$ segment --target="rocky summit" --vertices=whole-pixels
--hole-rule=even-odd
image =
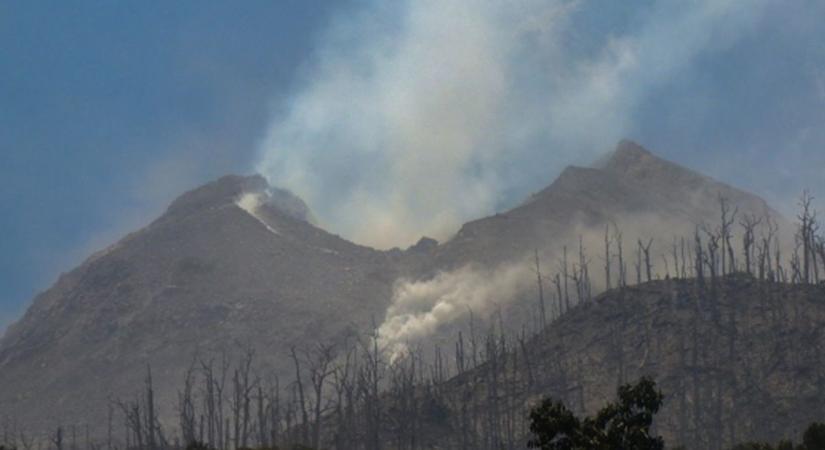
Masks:
[[[161,421],[174,421],[178,385],[198,355],[217,355],[243,348],[253,350],[264,367],[287,380],[293,374],[288,349],[321,341],[335,341],[369,330],[384,318],[397,280],[422,280],[469,265],[493,268],[506,264],[528,264],[535,252],[554,262],[564,246],[575,246],[579,236],[603,234],[606,225],[622,228],[631,247],[639,235],[669,243],[676,234],[690,234],[701,223],[718,221],[720,195],[739,208],[739,214],[769,215],[779,224],[785,221],[761,199],[657,157],[633,142],[622,141],[617,149],[593,167],[569,167],[550,185],[512,209],[465,224],[444,244],[425,238],[407,250],[380,251],[353,243],[317,227],[309,206],[292,193],[270,186],[261,176],[227,176],[179,196],[156,221],[92,256],[35,298],[25,315],[8,329],[0,342],[0,417],[14,411],[16,420],[35,430],[49,430],[59,424],[87,424],[100,433],[111,399],[132,397],[141,389],[147,366],[151,366]],[[511,321],[516,328],[524,318],[515,315]]]

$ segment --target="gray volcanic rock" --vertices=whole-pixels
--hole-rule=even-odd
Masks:
[[[0,417],[14,410],[17,422],[42,431],[59,423],[101,423],[110,397],[131,398],[140,388],[147,364],[151,364],[162,411],[172,415],[175,390],[197,350],[203,354],[252,346],[266,366],[285,375],[288,347],[336,338],[369,325],[371,317],[382,314],[391,295],[391,284],[396,276],[389,255],[347,242],[307,223],[308,209],[293,194],[275,190],[275,200],[261,202],[251,213],[238,204],[243,195],[264,193],[270,189],[262,178],[229,176],[182,195],[152,224],[88,259],[81,266],[62,276],[51,289],[39,295],[21,320],[9,328],[0,345]]]
[[[511,210],[465,224],[452,239],[439,246],[434,267],[438,270],[449,270],[471,263],[482,264],[492,267],[507,262],[530,260],[535,248],[554,258],[564,244],[571,248],[577,245],[579,235],[602,234],[607,223],[618,225],[624,234],[627,247],[632,249],[637,237],[651,237],[668,244],[673,237],[690,235],[696,226],[704,223],[715,224],[719,221],[719,196],[726,198],[732,208],[738,208],[738,214],[768,215],[781,226],[786,226],[785,220],[762,199],[658,157],[632,141],[621,141],[614,152],[595,167],[567,167],[553,183]]]
[[[797,285],[761,282],[749,276],[735,275],[718,280],[714,292],[692,279],[661,280],[603,293],[593,301],[577,306],[520,347],[515,347],[520,361],[530,360],[529,366],[522,362],[514,375],[512,365],[483,365],[451,380],[443,391],[456,400],[444,404],[460,405],[472,396],[483,412],[492,408],[488,386],[491,379],[498,380],[497,392],[517,392],[517,400],[498,407],[513,408],[518,430],[523,430],[520,421],[528,417],[529,409],[546,396],[562,401],[578,415],[593,415],[614,397],[619,384],[632,383],[644,376],[653,378],[664,395],[664,405],[655,418],[655,431],[664,437],[668,448],[730,448],[743,441],[776,442],[782,439],[798,439],[808,424],[822,420],[822,407],[825,402],[825,360],[822,356],[825,340],[821,327],[825,320],[825,285]],[[446,442],[442,429],[434,427],[435,436],[421,438],[434,442]],[[499,366],[499,377],[491,377],[486,371]],[[459,417],[457,406],[450,413]],[[528,378],[534,382],[525,388]]]
[[[289,192],[269,186],[262,177],[227,176],[178,197],[161,217],[60,277],[50,289],[37,296],[27,313],[0,340],[0,418],[13,411],[17,422],[39,432],[61,424],[101,424],[110,398],[130,398],[140,389],[147,364],[151,364],[160,408],[166,422],[173,420],[176,391],[196,351],[202,356],[251,346],[256,350],[259,364],[288,380],[293,374],[287,355],[288,347],[338,339],[371,326],[373,318],[382,319],[392,298],[394,283],[401,278],[425,278],[470,264],[492,267],[507,263],[525,264],[535,248],[553,263],[562,245],[575,245],[579,233],[604,232],[605,223],[618,223],[625,232],[629,249],[636,234],[668,240],[675,234],[692,231],[697,222],[718,220],[717,198],[720,193],[745,212],[781,218],[760,199],[656,157],[634,143],[624,142],[597,168],[569,167],[548,187],[512,210],[465,224],[452,239],[441,245],[426,237],[408,250],[379,251],[351,243],[314,226],[311,212],[304,202]]]

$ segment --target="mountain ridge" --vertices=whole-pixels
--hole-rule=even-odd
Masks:
[[[131,396],[131,387],[139,385],[143,366],[151,362],[158,385],[158,400],[170,410],[175,397],[172,386],[181,379],[193,352],[244,344],[267,356],[262,363],[286,378],[291,372],[285,353],[289,347],[322,340],[336,340],[368,330],[395,299],[398,280],[426,280],[439,274],[476,264],[492,268],[521,261],[535,250],[545,258],[555,261],[561,246],[574,243],[578,234],[626,219],[641,218],[671,232],[674,224],[688,219],[709,220],[717,214],[714,202],[720,189],[747,203],[743,210],[755,212],[765,201],[697,174],[684,179],[700,183],[697,200],[668,184],[659,193],[649,185],[663,182],[661,176],[650,176],[657,167],[696,173],[660,159],[624,141],[613,154],[613,169],[569,167],[552,184],[522,204],[503,213],[467,222],[452,238],[440,244],[424,239],[409,249],[382,251],[351,242],[313,225],[309,208],[296,196],[268,185],[262,176],[227,176],[180,195],[160,217],[61,276],[51,288],[38,295],[27,312],[0,337],[0,405],[18,410],[22,419],[43,430],[59,422],[61,417],[100,418],[107,396]],[[519,303],[513,304],[525,310],[513,316],[516,323],[532,312]],[[262,196],[249,204],[241,204],[243,194]]]

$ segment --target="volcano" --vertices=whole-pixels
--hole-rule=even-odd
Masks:
[[[151,365],[159,410],[164,411],[163,421],[173,422],[177,387],[196,358],[250,349],[267,370],[287,380],[293,374],[288,349],[314,342],[343,340],[363,333],[380,323],[392,301],[394,287],[400,279],[425,279],[472,264],[492,268],[503,264],[524,263],[536,252],[553,259],[564,245],[574,246],[578,236],[603,231],[608,224],[623,229],[630,244],[639,235],[669,243],[674,235],[691,233],[698,225],[718,221],[720,196],[739,208],[739,214],[767,215],[783,225],[784,221],[763,199],[657,157],[634,142],[622,141],[615,151],[592,167],[569,167],[550,185],[512,209],[464,224],[451,239],[441,244],[426,238],[407,250],[380,251],[353,243],[317,227],[307,204],[288,191],[272,187],[260,176],[227,176],[179,196],[153,223],[88,258],[78,267],[60,276],[54,285],[36,297],[25,315],[8,329],[0,342],[0,416],[14,414],[16,421],[41,432],[63,424],[91,425],[93,432],[101,432],[111,399],[132,397],[141,389],[147,365]]]

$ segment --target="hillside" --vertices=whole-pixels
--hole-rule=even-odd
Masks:
[[[687,235],[700,223],[718,221],[720,194],[739,207],[740,214],[768,215],[782,225],[785,221],[759,198],[663,160],[635,144],[623,141],[601,164],[592,168],[568,168],[551,185],[511,210],[465,224],[454,237],[441,245],[426,239],[407,250],[379,251],[352,243],[314,225],[310,208],[289,192],[270,186],[262,177],[227,176],[180,196],[160,218],[61,276],[53,286],[35,298],[26,314],[0,339],[0,417],[14,415],[17,421],[36,431],[52,430],[59,424],[91,424],[93,433],[100,433],[110,398],[133,398],[140,389],[147,366],[151,364],[159,410],[166,425],[176,420],[177,387],[196,355],[207,359],[246,348],[254,349],[263,372],[288,380],[295,374],[288,356],[293,346],[306,348],[321,342],[341,343],[347,336],[360,335],[388,320],[407,283],[446,282],[446,292],[413,299],[412,306],[425,315],[443,301],[442,294],[459,303],[466,299],[452,290],[453,274],[467,267],[497,271],[508,264],[516,267],[512,290],[493,289],[478,298],[479,327],[491,325],[486,320],[500,306],[509,331],[518,330],[536,317],[535,275],[529,272],[534,249],[549,267],[547,277],[555,271],[562,246],[575,247],[582,238],[593,255],[607,224],[623,230],[628,253],[634,249],[637,236],[656,239],[656,252],[663,252],[674,236]],[[468,306],[459,304],[450,306],[456,312],[419,337],[419,343],[431,348],[434,341],[450,349],[459,330],[466,331]],[[495,284],[497,278],[482,274],[470,279]],[[666,276],[666,269],[657,264],[652,278]],[[592,276],[596,293],[601,277]],[[599,271],[593,259],[592,274]]]
[[[795,285],[761,282],[746,275],[732,275],[714,285],[676,279],[651,282],[607,292],[588,303],[579,305],[522,346],[510,339],[507,353],[491,354],[493,359],[450,380],[444,392],[459,393],[446,402],[452,405],[453,419],[459,422],[463,404],[482,411],[480,420],[483,424],[488,410],[498,411],[498,424],[478,427],[480,441],[489,433],[497,434],[487,439],[520,442],[528,405],[547,395],[562,400],[575,412],[592,414],[614,395],[617,385],[652,376],[665,396],[665,405],[655,420],[656,431],[662,434],[671,447],[680,444],[697,449],[727,448],[745,440],[774,441],[797,438],[809,423],[825,419],[825,285]]]
[[[777,442],[781,439],[797,439],[808,424],[825,418],[825,285],[799,285],[762,281],[747,275],[738,274],[701,282],[694,279],[668,279],[612,290],[571,309],[535,336],[501,334],[496,331],[464,336],[452,352],[447,348],[435,362],[422,368],[417,351],[392,363],[381,372],[388,388],[379,399],[359,395],[334,407],[323,427],[327,431],[320,447],[374,449],[373,438],[389,449],[435,448],[440,449],[523,449],[528,438],[528,411],[545,396],[560,400],[577,415],[593,414],[614,397],[618,386],[647,376],[654,380],[666,399],[654,422],[654,432],[664,437],[668,448],[723,450],[745,441]],[[456,376],[444,377],[450,368],[459,368]],[[361,380],[352,380],[356,387],[363,387]],[[299,432],[291,439],[301,442]]]
[[[251,346],[275,372],[286,372],[288,348],[313,340],[338,339],[342,335],[368,326],[372,316],[383,314],[395,275],[390,255],[349,243],[306,222],[299,202],[263,202],[254,216],[238,203],[244,193],[264,194],[268,186],[261,177],[226,177],[181,196],[152,224],[93,256],[77,268],[62,276],[52,288],[37,297],[22,319],[11,327],[0,343],[0,416],[14,411],[17,422],[42,430],[67,422],[81,423],[105,417],[108,397],[131,397],[142,381],[147,363],[152,365],[161,408],[172,417],[175,387],[197,351],[211,353]]]
[[[563,245],[573,246],[580,234],[602,236],[605,224],[615,224],[625,232],[625,240],[632,246],[637,238],[655,238],[667,243],[673,236],[689,236],[697,224],[719,222],[719,196],[739,208],[739,214],[767,215],[784,226],[786,221],[761,198],[658,157],[634,142],[622,140],[615,150],[592,167],[568,167],[547,187],[514,208],[502,213],[465,224],[453,238],[437,249],[434,268],[443,269],[457,268],[469,262],[493,266],[530,256],[538,246],[551,260],[556,258]]]

